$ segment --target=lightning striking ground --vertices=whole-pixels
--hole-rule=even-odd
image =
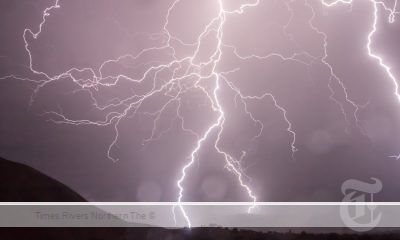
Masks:
[[[259,95],[248,95],[243,93],[241,89],[229,80],[229,76],[240,69],[221,72],[218,68],[224,52],[231,52],[238,59],[243,61],[252,60],[262,61],[272,58],[288,61],[307,67],[311,65],[308,61],[304,61],[302,57],[307,57],[324,65],[330,72],[328,87],[332,95],[328,97],[338,105],[349,127],[352,121],[363,132],[357,113],[364,106],[352,100],[342,79],[335,73],[334,68],[328,61],[328,35],[317,27],[314,22],[316,16],[313,5],[307,0],[300,0],[311,10],[312,15],[308,23],[310,28],[323,38],[323,54],[319,56],[314,56],[306,51],[295,52],[288,56],[278,53],[272,53],[264,56],[251,54],[246,55],[239,53],[237,47],[224,43],[224,29],[226,21],[229,17],[243,14],[247,9],[259,7],[261,0],[250,0],[233,10],[227,10],[224,4],[227,0],[216,0],[217,13],[206,25],[194,43],[187,43],[172,34],[169,30],[170,18],[177,6],[186,0],[173,0],[166,13],[162,32],[157,34],[157,38],[162,40],[159,45],[141,50],[137,55],[126,54],[113,59],[107,59],[96,69],[75,67],[54,76],[36,69],[29,39],[34,40],[38,39],[53,11],[61,9],[61,1],[57,0],[43,11],[42,19],[36,31],[29,29],[25,29],[22,35],[29,62],[29,69],[39,80],[32,78],[13,75],[6,76],[0,79],[10,78],[37,83],[31,98],[31,105],[34,101],[36,96],[43,87],[53,82],[65,79],[70,79],[80,88],[76,91],[83,91],[89,94],[94,106],[98,111],[107,113],[103,119],[95,121],[87,119],[74,119],[69,117],[61,111],[50,111],[43,114],[51,121],[57,124],[86,125],[113,127],[115,135],[108,148],[108,158],[114,162],[120,160],[112,153],[119,140],[121,121],[140,113],[153,118],[153,126],[150,135],[141,142],[144,147],[149,143],[158,140],[173,127],[172,121],[166,129],[161,129],[159,125],[163,116],[168,109],[172,108],[176,114],[174,121],[180,122],[181,130],[193,137],[194,145],[184,165],[180,170],[176,185],[178,190],[177,205],[189,228],[191,224],[189,215],[180,203],[184,201],[185,183],[189,177],[189,172],[195,162],[200,160],[199,154],[206,142],[212,144],[215,151],[221,157],[226,169],[235,176],[239,185],[253,204],[248,211],[252,211],[256,205],[257,197],[250,184],[251,177],[247,175],[242,161],[246,158],[246,149],[242,149],[242,156],[235,156],[221,147],[221,142],[228,119],[225,114],[226,110],[221,103],[221,88],[227,88],[234,93],[236,106],[240,102],[243,112],[260,129],[253,139],[254,141],[263,134],[264,128],[263,124],[248,107],[249,101],[262,101],[271,100],[276,109],[282,113],[282,119],[287,126],[285,130],[292,137],[288,148],[291,152],[292,160],[297,152],[295,127],[290,120],[290,115],[284,106],[279,104],[279,99],[271,93],[267,92]],[[191,91],[200,91],[206,100],[209,107],[215,115],[213,120],[204,132],[198,132],[188,127],[182,114],[182,101],[183,95]],[[372,48],[373,38],[377,31],[378,16],[380,8],[387,13],[389,23],[394,23],[397,15],[397,1],[390,7],[382,1],[376,0],[369,0],[373,7],[373,24],[366,41],[368,56],[375,60],[393,83],[395,96],[400,100],[400,89],[396,78],[392,72],[390,67]],[[139,61],[142,56],[151,52],[161,52],[169,56],[169,61],[161,63],[153,62],[144,63],[149,66],[140,77],[135,78],[122,74],[111,75],[105,73],[106,66],[119,63],[125,60]],[[146,93],[137,94],[124,98],[115,98],[105,104],[101,104],[94,94],[98,89],[116,86],[123,80],[137,85],[151,80],[152,86]],[[156,111],[146,111],[142,109],[144,104],[159,95],[168,98]],[[210,37],[214,39],[215,45],[204,61],[201,56],[205,39]],[[339,0],[333,1],[321,0],[321,4],[328,8],[341,4],[352,5],[354,0]],[[289,0],[285,4],[292,15],[286,25],[282,27],[287,36],[297,45],[286,29],[292,20],[294,10],[289,6],[296,0]],[[178,47],[188,47],[192,49],[191,53],[182,57],[177,54]],[[335,97],[334,83],[338,86],[345,96],[343,100]],[[353,110],[351,117],[346,111],[346,106],[351,106]],[[90,77],[83,78],[75,77],[81,73],[87,73]],[[168,74],[168,78],[160,80],[162,74]],[[173,213],[176,218],[174,206]]]

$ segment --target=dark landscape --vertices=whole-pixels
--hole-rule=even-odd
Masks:
[[[146,228],[83,228],[0,228],[0,240],[17,239],[61,239],[59,240],[82,239],[98,240],[103,239],[132,239],[155,240],[161,239],[170,240],[199,239],[225,240],[232,239],[236,240],[256,239],[287,240],[307,239],[312,240],[327,240],[346,239],[350,240],[365,239],[389,240],[394,239],[400,239],[400,234],[392,229],[386,231],[383,229],[376,230],[372,233],[366,233],[364,234],[352,233],[339,234],[335,232],[343,232],[343,229],[332,228],[332,233],[327,233],[329,229],[323,229],[323,233],[310,233],[313,232],[322,232],[318,229],[310,229],[309,232],[296,229],[285,229],[278,232],[264,229],[255,229],[249,230],[233,228],[207,227],[202,228],[168,229],[152,227]],[[16,163],[0,158],[0,202],[83,202],[85,199],[63,184],[47,176],[32,168],[22,164]]]

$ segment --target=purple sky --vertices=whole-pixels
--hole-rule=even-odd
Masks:
[[[400,161],[387,156],[400,154],[400,103],[396,97],[393,81],[375,59],[367,55],[368,34],[372,31],[374,6],[371,1],[355,0],[353,6],[341,4],[333,7],[323,7],[320,1],[282,1],[262,0],[257,6],[245,8],[243,14],[226,13],[240,10],[241,5],[255,1],[224,1],[225,15],[213,23],[200,42],[199,37],[206,27],[219,13],[218,0],[181,0],[171,9],[172,0],[107,1],[103,0],[59,1],[60,8],[51,10],[37,39],[27,34],[33,69],[48,74],[34,74],[29,68],[29,58],[23,38],[24,28],[37,32],[45,8],[53,5],[55,1],[0,1],[0,77],[5,76],[0,81],[0,155],[8,159],[27,164],[61,181],[91,201],[176,201],[178,194],[177,180],[181,177],[181,169],[187,163],[198,142],[194,133],[201,137],[218,119],[218,111],[213,111],[213,106],[223,110],[225,122],[212,131],[202,143],[194,163],[187,170],[184,182],[184,201],[251,201],[245,189],[238,184],[238,175],[228,171],[223,155],[219,154],[214,145],[240,162],[236,166],[258,201],[342,201],[341,184],[350,178],[368,182],[372,176],[383,181],[383,190],[373,198],[377,201],[399,201]],[[393,76],[400,79],[400,23],[388,23],[388,13],[379,5],[377,29],[371,47],[391,67]],[[135,105],[135,101],[171,80],[173,76],[180,79]],[[208,62],[217,49],[219,33],[221,33],[220,59],[198,68],[193,65]],[[213,97],[216,82],[211,73],[219,74],[218,104]],[[53,78],[73,68],[82,69],[59,79]],[[142,52],[137,59],[127,57],[115,62],[104,62],[129,54],[135,56]],[[324,59],[324,35],[327,35],[327,55]],[[171,37],[169,48],[163,48],[168,38],[165,28]],[[149,68],[173,63],[159,71]],[[268,93],[272,94],[276,102],[270,97],[254,99]],[[40,80],[46,82],[35,95]],[[390,8],[396,1],[382,1]],[[194,54],[193,62],[181,60]],[[62,124],[61,114],[71,121]],[[98,121],[107,121],[107,126],[99,126]],[[291,143],[297,148],[292,158]],[[103,110],[98,108],[110,104],[114,105]],[[332,77],[329,66],[333,69],[336,78]],[[359,106],[358,112],[352,102]],[[116,80],[119,75],[127,76]]]

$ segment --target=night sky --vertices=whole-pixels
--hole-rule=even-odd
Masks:
[[[218,140],[218,147],[240,163],[244,183],[250,187],[258,201],[342,201],[341,185],[345,180],[354,179],[373,183],[372,177],[382,180],[383,190],[374,196],[374,201],[400,201],[400,162],[390,156],[400,154],[400,105],[393,82],[377,60],[368,55],[368,36],[372,29],[374,18],[374,1],[357,0],[351,5],[347,4],[325,7],[317,0],[261,0],[258,5],[243,9],[243,14],[226,14],[223,24],[218,18],[199,42],[198,37],[219,14],[218,0],[180,0],[172,9],[173,0],[124,0],[118,1],[96,0],[59,0],[60,8],[51,9],[36,40],[28,31],[25,36],[32,59],[32,70],[23,36],[25,28],[37,33],[45,8],[54,5],[54,1],[0,0],[0,155],[10,160],[26,164],[64,183],[90,201],[176,201],[178,197],[177,181],[181,176],[181,168],[189,162],[191,153],[197,144],[196,134],[201,137],[218,119],[213,91],[216,86],[213,70],[219,76],[218,103],[224,113],[225,121],[219,134],[219,127],[213,130],[202,143],[194,162],[185,174],[183,201],[251,201],[245,189],[239,186],[237,175],[228,171],[224,158],[213,146]],[[377,32],[372,37],[372,50],[389,66],[394,77],[400,80],[400,17],[389,24],[389,13],[381,6],[394,7],[395,0],[378,4]],[[239,11],[241,6],[255,1],[223,0],[225,12]],[[132,103],[169,81],[174,76],[181,79],[137,104]],[[192,65],[208,62],[218,47],[218,33],[222,34],[219,61],[197,68]],[[149,69],[194,55],[198,46],[198,51],[192,62],[181,61],[159,71]],[[129,54],[138,58],[125,57],[118,61],[104,62]],[[327,57],[324,59],[324,34],[326,38]],[[280,109],[269,95],[261,99],[256,98],[271,93]],[[329,65],[333,68],[336,78],[331,75]],[[292,155],[293,140],[297,151]],[[170,47],[163,47],[170,39]]]

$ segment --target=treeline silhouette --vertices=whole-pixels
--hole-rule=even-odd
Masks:
[[[299,233],[295,233],[290,231],[285,233],[277,232],[274,231],[264,232],[250,230],[221,228],[209,228],[206,227],[202,228],[182,229],[170,230],[166,235],[166,231],[156,231],[151,234],[147,234],[146,238],[150,240],[155,239],[160,239],[156,237],[169,235],[168,238],[160,238],[162,239],[195,240],[251,240],[262,240],[266,239],[271,240],[389,240],[400,239],[400,234],[397,232],[369,233],[349,233],[345,234],[329,233],[308,233],[304,231]]]

